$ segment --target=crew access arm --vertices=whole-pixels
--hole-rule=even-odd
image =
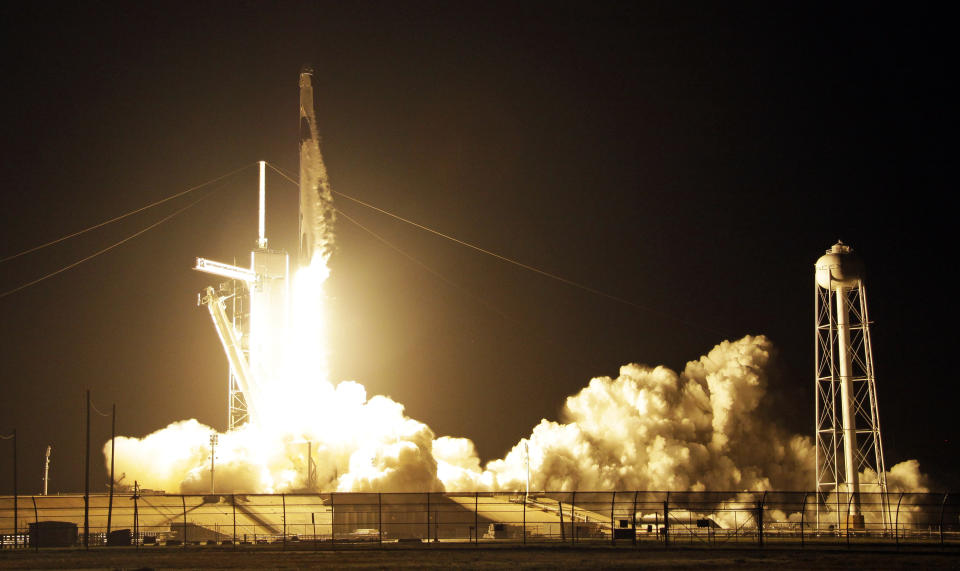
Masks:
[[[257,411],[253,408],[255,399],[251,398],[252,378],[247,361],[243,354],[240,342],[226,312],[223,298],[217,294],[213,287],[207,287],[199,299],[199,303],[207,306],[228,359],[237,379],[238,387],[245,397],[249,416],[253,421],[257,416]]]

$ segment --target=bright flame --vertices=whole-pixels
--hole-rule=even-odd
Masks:
[[[282,367],[269,381],[269,389],[264,391],[258,406],[262,413],[258,428],[262,431],[299,432],[309,432],[323,404],[328,402],[333,388],[329,381],[327,342],[327,320],[325,306],[326,299],[322,289],[330,272],[322,257],[316,256],[312,264],[297,271],[293,278],[290,326],[285,338],[285,349]],[[275,336],[283,336],[285,332],[269,332]]]

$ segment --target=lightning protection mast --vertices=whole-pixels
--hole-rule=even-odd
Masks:
[[[879,514],[885,530],[890,520],[872,351],[863,264],[850,247],[839,241],[815,263],[815,394],[817,506],[817,524],[834,521],[838,529],[865,529],[864,513]]]
[[[265,231],[265,161],[259,161],[259,201],[257,247],[250,253],[251,265],[247,268],[197,257],[195,270],[230,279],[218,289],[209,286],[198,297],[198,305],[207,305],[229,362],[228,399],[228,430],[233,430],[245,422],[258,420],[258,408],[264,406],[264,397],[269,395],[274,377],[280,369],[285,334],[289,312],[289,256],[285,251],[268,249]]]

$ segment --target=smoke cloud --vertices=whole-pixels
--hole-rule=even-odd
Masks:
[[[544,419],[504,457],[483,466],[470,439],[438,436],[425,424],[405,416],[402,405],[385,396],[368,397],[363,386],[353,381],[322,385],[310,407],[310,414],[287,420],[279,430],[249,424],[220,436],[216,451],[215,486],[221,492],[344,491],[424,491],[521,490],[526,487],[528,450],[532,490],[803,490],[813,488],[814,447],[810,437],[790,434],[762,414],[772,345],[764,336],[748,336],[736,341],[724,341],[678,373],[664,366],[624,365],[616,378],[596,377],[577,394],[567,398],[561,422]],[[141,439],[121,437],[117,438],[117,474],[125,474],[125,483],[174,492],[207,492],[210,488],[210,435],[216,431],[194,420],[177,422]],[[925,491],[927,484],[915,460],[895,465],[887,475],[890,491]],[[103,447],[109,464],[109,442]]]
[[[752,490],[809,488],[815,452],[810,438],[788,434],[762,416],[760,408],[767,386],[766,370],[773,347],[764,336],[748,336],[737,341],[721,343],[700,359],[688,363],[681,374],[662,366],[624,365],[617,378],[597,377],[565,403],[563,424],[545,419],[503,459],[489,463],[479,482],[497,489],[523,489],[526,476],[526,449],[529,445],[531,489],[570,490]]]

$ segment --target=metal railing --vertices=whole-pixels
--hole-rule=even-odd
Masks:
[[[79,545],[124,545],[147,546],[229,545],[239,549],[249,545],[270,544],[292,549],[326,549],[346,544],[469,543],[607,545],[643,547],[803,546],[921,546],[960,547],[960,493],[864,493],[857,494],[802,492],[682,492],[622,491],[614,492],[511,492],[215,494],[135,494],[92,495],[87,506],[82,495],[26,496],[14,497],[0,497],[0,549]],[[85,510],[88,514],[88,528],[84,530]]]

